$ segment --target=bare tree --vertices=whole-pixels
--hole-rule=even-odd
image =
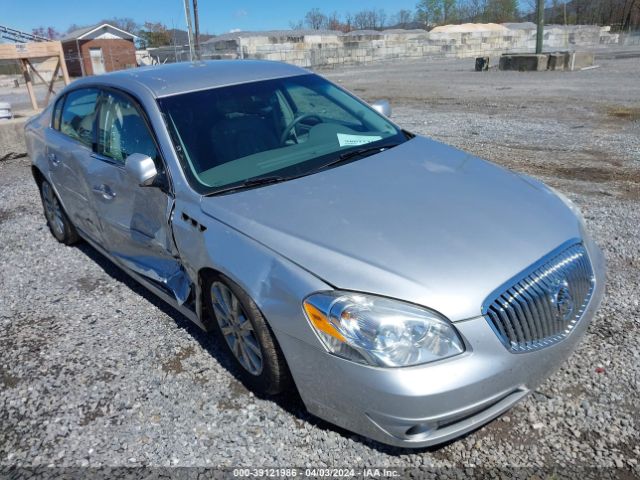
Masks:
[[[132,33],[136,33],[139,29],[137,22],[131,18],[127,17],[114,17],[109,19],[105,19],[98,23],[107,23],[120,29]]]
[[[306,13],[305,18],[305,24],[310,28],[315,30],[326,29],[328,24],[328,19],[326,15],[321,12],[319,8],[314,8]]]
[[[356,30],[363,30],[369,28],[369,21],[368,16],[366,11],[361,11],[354,14],[353,25]]]
[[[379,9],[381,10],[362,10],[356,13],[353,17],[353,24],[354,28],[362,30],[368,30],[382,29],[386,24],[387,16],[385,10]]]
[[[386,26],[387,22],[387,15],[384,9],[380,9],[377,11],[376,18],[376,28],[378,28],[382,29]]]
[[[391,21],[384,10],[367,9],[344,15],[344,22],[336,11],[328,15],[317,8],[310,10],[302,21],[290,23],[291,28],[300,29],[305,25],[309,28],[338,30],[347,32],[353,29],[368,30],[379,30],[391,23],[403,28],[415,21],[421,22],[426,27],[447,23],[478,22],[493,22],[500,23],[529,18],[531,14],[526,15],[519,12],[518,7],[524,4],[525,13],[535,11],[536,0],[525,0],[519,4],[519,0],[418,0],[414,16],[410,10],[400,10],[393,16]],[[611,25],[614,30],[628,30],[640,28],[640,0],[546,0],[545,17],[548,23],[569,24],[588,24]],[[119,27],[131,31],[128,25]],[[129,19],[112,19],[112,23],[118,20],[131,20]]]
[[[102,24],[107,23],[115,27],[128,32],[133,33],[137,33],[140,28],[136,21],[129,17],[114,17],[110,18],[105,18],[95,23],[88,25],[81,25],[73,23],[67,28],[66,33],[98,24]]]
[[[402,9],[395,14],[394,21],[395,25],[401,28],[406,28],[413,20],[413,14],[410,10]]]
[[[341,22],[339,14],[335,11],[333,12],[327,16],[327,28],[330,30],[334,30],[343,31],[344,27],[342,23]]]
[[[348,12],[345,16],[344,26],[345,30],[345,32],[347,32],[351,31],[354,27],[354,19],[352,14]]]
[[[48,27],[43,27],[41,26],[36,28],[32,29],[32,34],[41,37],[53,40],[60,38],[60,34],[55,28],[50,26]]]
[[[295,22],[294,21],[290,21],[289,24],[291,30],[301,30],[305,27],[304,26],[303,20],[299,20]]]

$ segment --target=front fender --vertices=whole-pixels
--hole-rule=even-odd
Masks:
[[[201,279],[202,273],[208,269],[221,273],[235,282],[252,298],[265,317],[277,337],[283,334],[291,336],[311,345],[322,348],[321,344],[307,322],[302,307],[303,299],[313,292],[332,288],[314,275],[248,236],[202,212],[198,206],[177,200],[172,221],[175,242],[181,257],[183,266],[192,279]],[[204,325],[208,325],[202,307],[202,286],[199,280],[196,286],[198,316]]]

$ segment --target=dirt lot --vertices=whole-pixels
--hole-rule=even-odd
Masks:
[[[129,280],[87,245],[71,248],[58,245],[47,232],[26,157],[0,161],[0,466],[18,465],[95,466],[361,466],[419,467],[462,477],[466,468],[501,469],[517,474],[525,467],[566,476],[580,468],[583,478],[640,476],[640,427],[637,402],[640,391],[640,107],[640,63],[639,59],[599,59],[599,69],[569,73],[472,72],[471,60],[437,60],[403,61],[320,72],[366,99],[389,98],[393,104],[395,121],[408,130],[433,137],[513,169],[536,176],[568,195],[583,209],[589,229],[605,252],[609,267],[606,300],[581,345],[565,365],[532,395],[497,420],[462,439],[437,449],[410,451],[382,446],[310,417],[294,395],[272,401],[256,398],[237,381],[217,345],[176,313]],[[13,146],[0,146],[1,159]]]

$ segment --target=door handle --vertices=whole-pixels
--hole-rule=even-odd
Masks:
[[[113,191],[109,186],[105,184],[102,184],[98,186],[94,186],[92,189],[94,193],[101,196],[106,200],[113,200],[116,196],[116,192]]]
[[[56,154],[52,152],[50,152],[49,154],[48,152],[48,157],[49,161],[54,165],[52,166],[58,166],[60,162],[60,160],[58,159]]]

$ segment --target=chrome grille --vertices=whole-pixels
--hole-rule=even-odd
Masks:
[[[581,318],[588,304],[592,294],[595,280],[588,255],[582,244],[575,244],[550,255],[519,278],[487,299],[483,313],[502,342],[511,352],[520,353],[544,348],[565,338]]]

